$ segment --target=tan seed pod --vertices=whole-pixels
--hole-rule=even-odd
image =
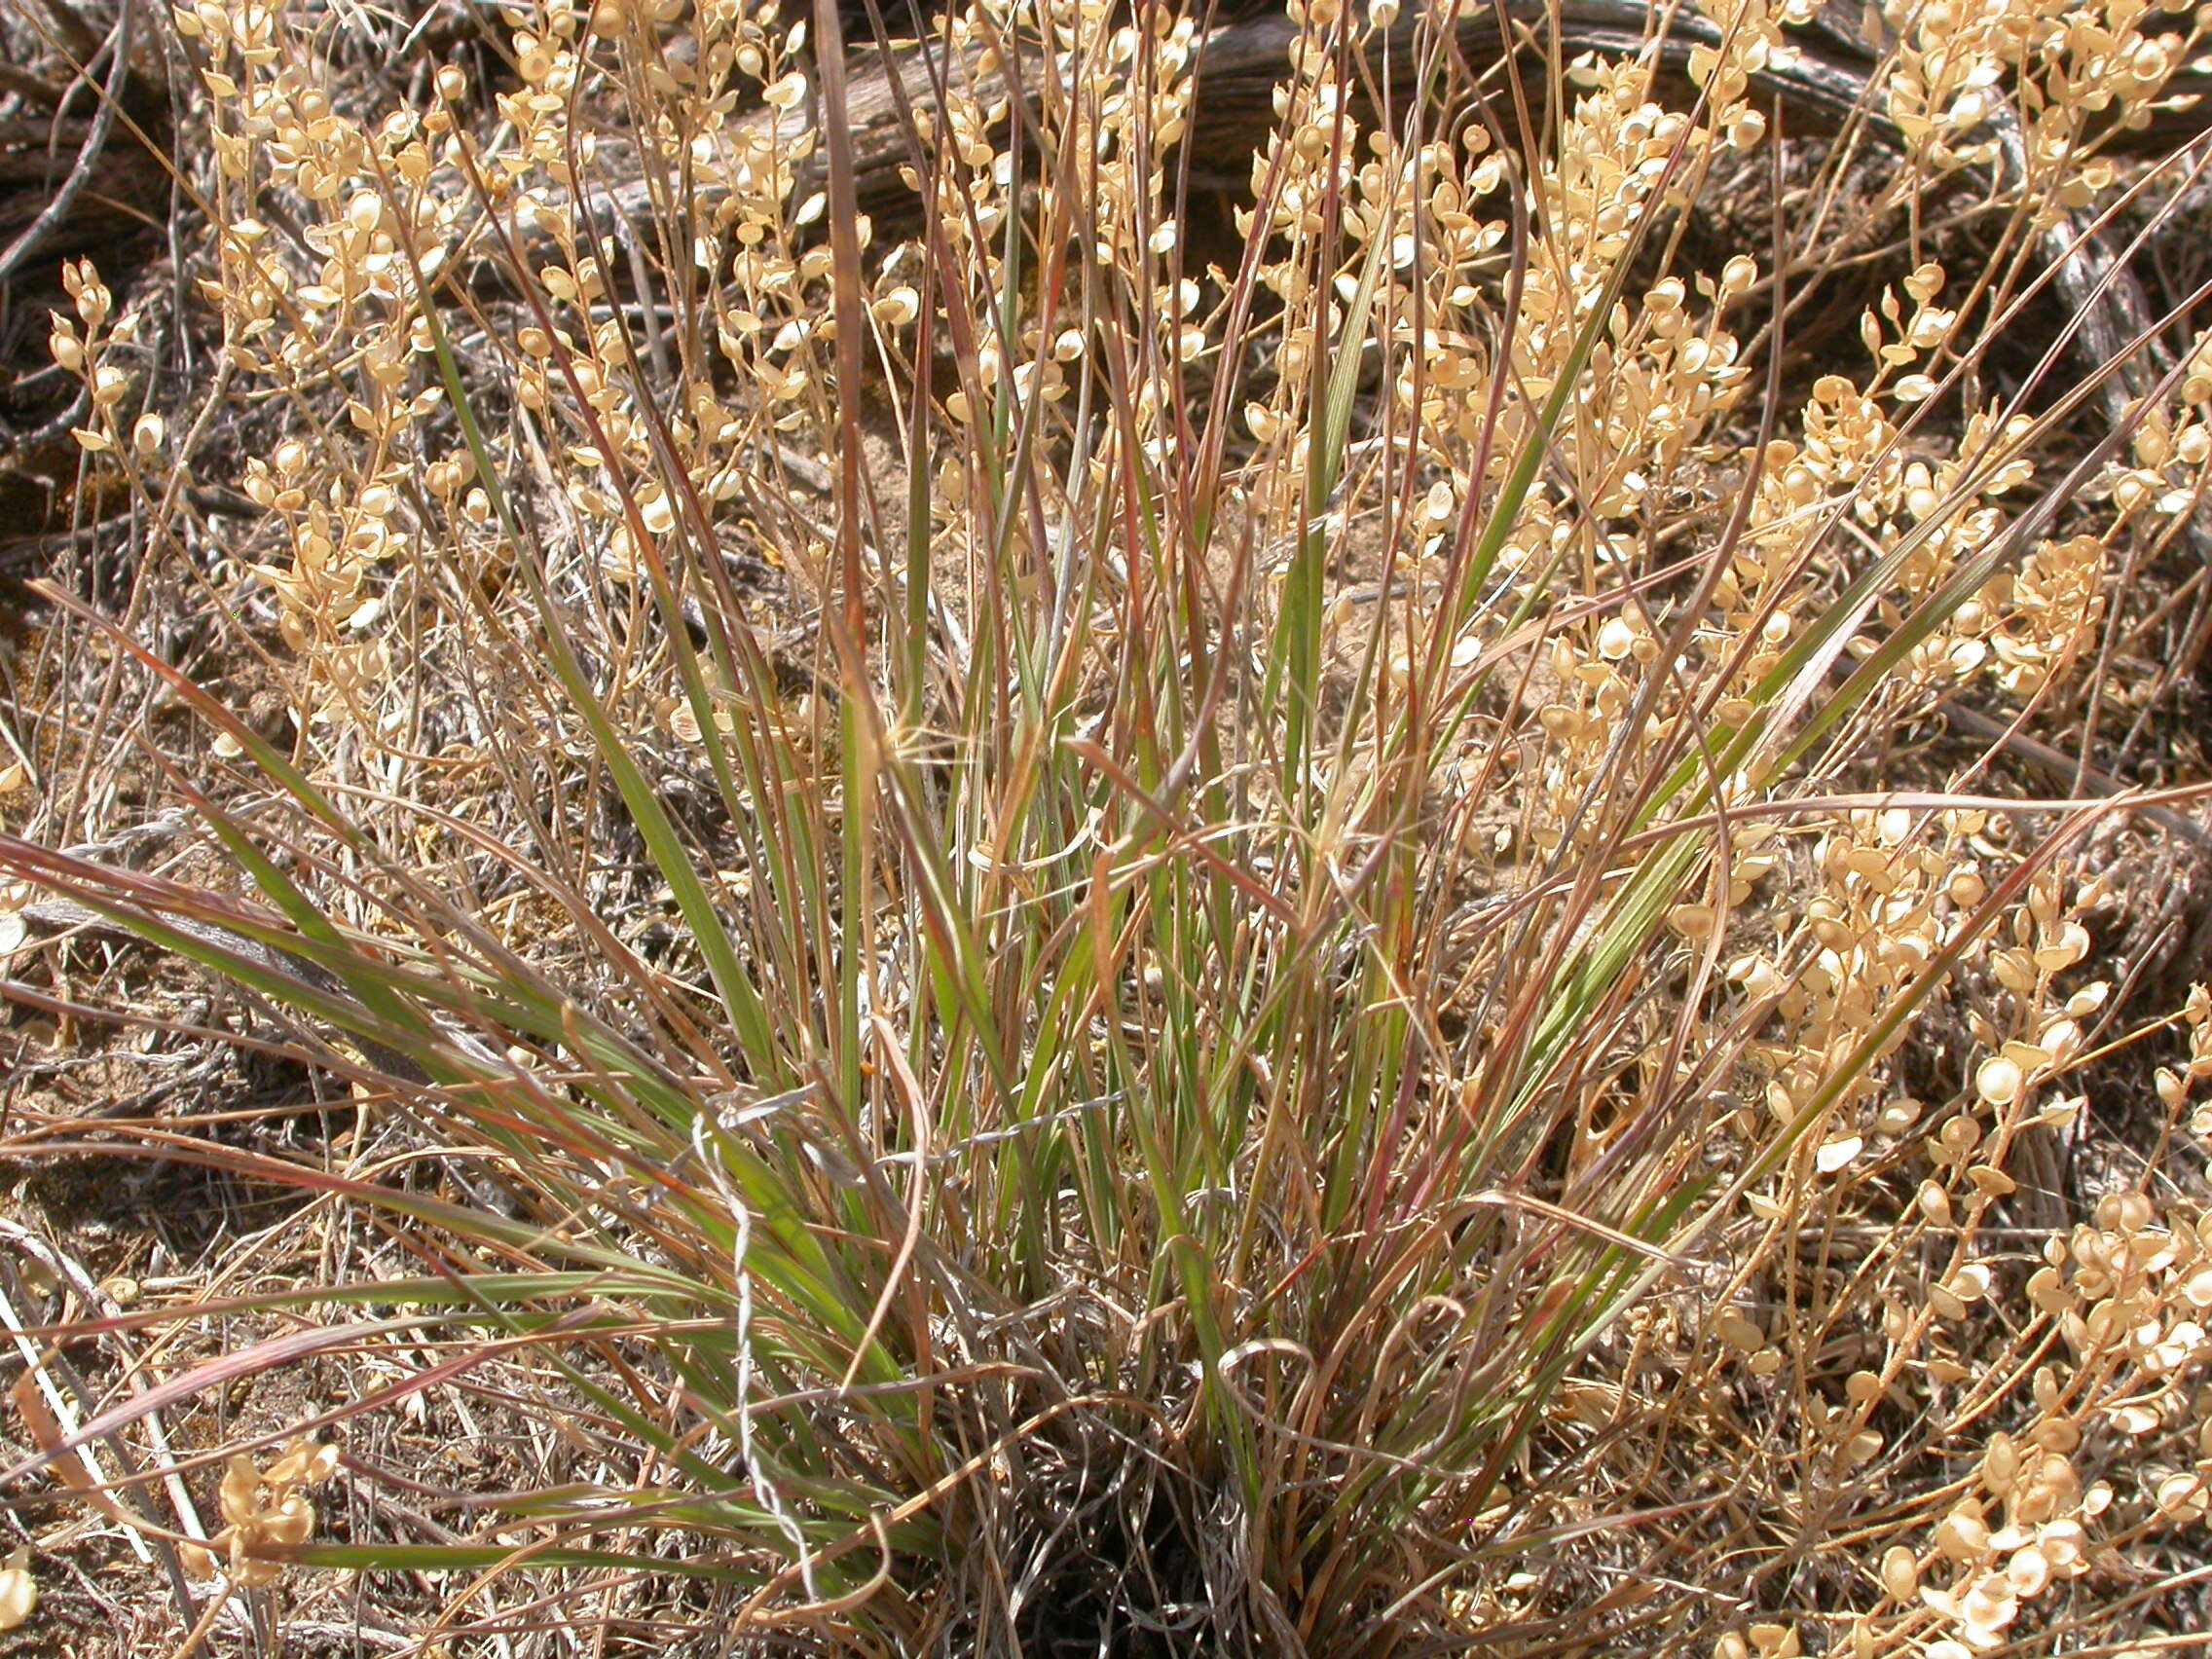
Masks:
[[[1982,1062],[1975,1073],[1975,1088],[1977,1095],[1988,1104],[2001,1107],[2010,1104],[2019,1098],[2024,1081],[2019,1065],[2009,1056],[1997,1055]]]
[[[37,1586],[30,1570],[30,1552],[28,1546],[18,1546],[8,1554],[0,1567],[0,1631],[13,1630],[26,1622],[36,1608],[38,1598]]]
[[[1766,1334],[1754,1322],[1732,1310],[1723,1314],[1715,1325],[1716,1333],[1724,1344],[1746,1353],[1755,1352],[1764,1347],[1767,1342]]]
[[[2032,1598],[2041,1593],[2050,1580],[2051,1570],[2049,1562],[2039,1548],[2031,1544],[2016,1551],[2007,1564],[2006,1576],[2015,1593],[2023,1598]]]
[[[1937,1549],[1947,1558],[1963,1565],[1972,1565],[1984,1559],[1989,1549],[1989,1530],[1976,1505],[1963,1505],[1950,1513],[1936,1528],[1935,1536]]]
[[[1905,1545],[1892,1545],[1884,1554],[1880,1567],[1880,1576],[1886,1593],[1891,1600],[1901,1604],[1910,1604],[1917,1599],[1920,1582],[1919,1567],[1914,1552]]]

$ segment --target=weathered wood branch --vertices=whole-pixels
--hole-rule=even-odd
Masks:
[[[1025,55],[1011,78],[975,49],[956,56],[939,42],[895,43],[885,60],[854,75],[849,96],[857,191],[863,210],[894,218],[910,217],[919,206],[903,173],[915,165],[915,149],[900,109],[934,110],[940,80],[985,102],[1009,96],[1010,82],[1019,81],[1032,119],[1048,67],[1040,55]],[[1276,124],[1272,92],[1290,72],[1290,49],[1301,33],[1284,11],[1272,8],[1218,25],[1198,45],[1190,131],[1184,146],[1194,187],[1239,190],[1250,185],[1250,158]],[[1646,32],[1656,7],[1647,0],[1467,0],[1455,29],[1454,49],[1478,71],[1503,60],[1509,27],[1523,44],[1541,43],[1556,17],[1562,55],[1568,58],[1590,52],[1628,57],[1654,46],[1662,62],[1679,68],[1697,46],[1719,44],[1722,31],[1708,18],[1687,10],[1676,12],[1665,35],[1653,44]],[[1863,107],[1876,56],[1846,25],[1825,19],[1792,33],[1801,50],[1794,61],[1760,72],[1753,85],[1788,109],[1794,130],[1834,131]],[[1418,23],[1408,15],[1364,42],[1366,75],[1373,82],[1411,86]],[[781,129],[788,134],[803,123],[762,111],[739,129],[740,141]]]

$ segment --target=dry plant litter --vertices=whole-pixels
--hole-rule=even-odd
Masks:
[[[2104,788],[2095,731],[2181,706],[2141,645],[2189,613],[2146,594],[2203,545],[2212,360],[2201,290],[2152,301],[2131,257],[2189,208],[2205,148],[2139,149],[2212,21],[2188,6],[2009,0],[1869,7],[1848,98],[1803,64],[1820,7],[1711,0],[1574,48],[1590,12],[1509,6],[1529,50],[1469,58],[1454,8],[1290,0],[1250,166],[1194,154],[1227,18],[1099,0],[973,0],[879,55],[866,10],[680,0],[498,5],[467,40],[307,3],[210,0],[172,11],[160,49],[191,84],[181,308],[86,256],[60,267],[49,355],[81,387],[79,499],[128,502],[132,574],[103,591],[56,564],[17,658],[0,918],[23,1078],[78,1050],[162,1067],[244,1046],[299,1080],[276,1106],[98,1117],[36,1087],[10,1093],[11,1158],[156,1160],[284,1203],[184,1253],[156,1231],[97,1284],[51,1239],[5,1275],[20,1376],[0,1622],[36,1632],[52,1555],[108,1540],[157,1586],[126,1651],[1098,1653],[2157,1654],[2202,1641],[2212,1484],[2212,1237],[2204,1219],[2212,997],[2112,947],[2121,841],[2194,832],[2198,784]],[[1894,746],[1964,710],[2010,735],[1956,763]],[[876,203],[854,98],[901,132],[896,211]],[[2081,758],[2057,792],[2025,789],[2010,736]],[[1766,232],[1704,257],[1732,192]]]

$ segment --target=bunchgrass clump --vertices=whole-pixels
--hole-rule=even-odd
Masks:
[[[137,376],[115,274],[72,264],[52,355],[91,392],[80,446],[144,514],[143,557],[190,564],[221,642],[189,667],[124,612],[47,587],[50,638],[101,660],[131,723],[39,725],[25,766],[113,782],[89,735],[130,736],[141,798],[182,805],[164,868],[83,849],[130,818],[116,790],[8,798],[14,996],[56,1022],[133,1002],[71,965],[121,930],[220,977],[223,1004],[136,1010],[161,1043],[241,1040],[308,1068],[320,1123],[22,1124],[10,1151],[163,1158],[294,1198],[223,1270],[169,1260],[158,1299],[27,1314],[14,1501],[86,1504],[167,1567],[185,1632],[361,1618],[425,1651],[1247,1654],[2066,1651],[2151,1630],[2212,1500],[2202,1414],[2212,1244],[2197,1223],[2208,1003],[2144,1014],[2100,957],[2092,838],[2127,805],[1890,762],[1889,738],[1962,707],[2018,722],[2080,707],[2146,559],[2194,529],[2212,450],[2212,342],[2149,306],[2101,211],[2182,195],[2194,161],[2123,153],[2200,43],[2192,15],[2118,5],[1885,8],[1851,79],[1791,74],[1815,8],[1719,0],[1598,43],[1573,10],[1509,7],[1530,51],[1463,53],[1498,17],[1309,0],[1258,21],[1076,0],[977,0],[880,47],[866,8],[537,2],[489,12],[489,47],[380,76],[320,10],[203,0],[171,19],[200,92],[197,384]],[[2081,1185],[2082,1076],[2159,1042],[2157,1157]],[[139,1377],[105,1395],[34,1379],[94,1334]],[[1701,258],[1721,189],[1763,191],[1766,240]],[[242,507],[217,532],[192,500],[213,464]],[[1259,84],[1272,100],[1224,156],[1225,110]],[[275,706],[213,685],[207,661],[248,665]],[[217,446],[232,408],[270,441]]]

